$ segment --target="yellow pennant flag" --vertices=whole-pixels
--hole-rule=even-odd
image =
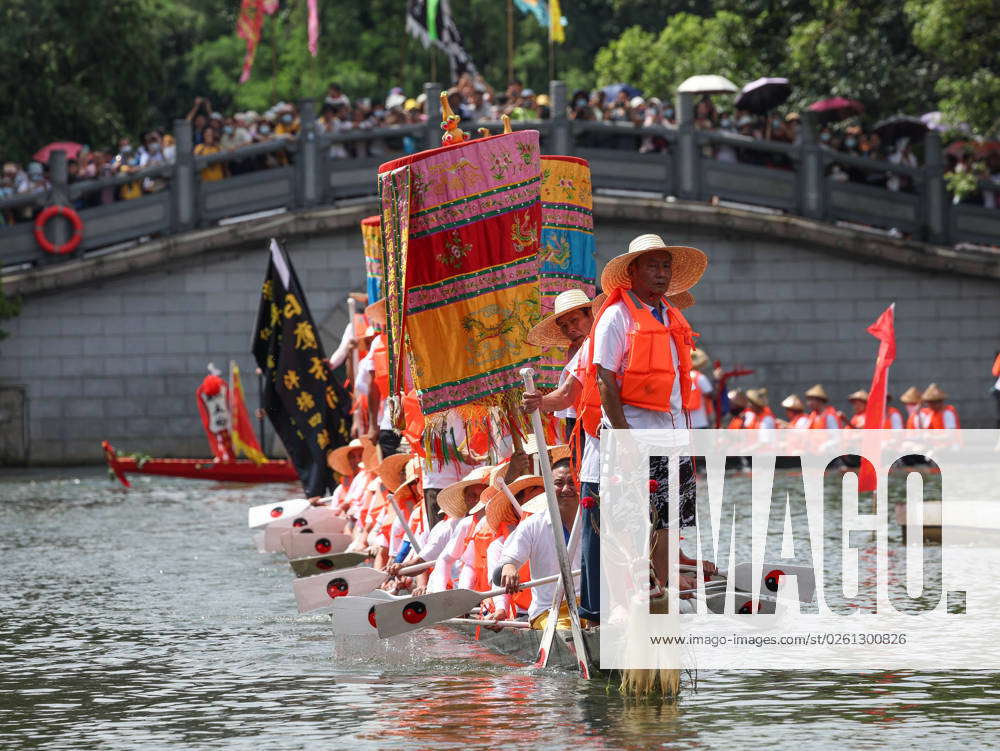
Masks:
[[[549,35],[550,41],[560,43],[565,42],[565,35],[562,23],[562,15],[559,0],[550,0],[549,5],[549,16],[550,24]]]
[[[237,363],[230,361],[229,403],[231,419],[231,436],[233,445],[237,452],[244,455],[256,464],[261,464],[267,462],[267,457],[263,454],[253,430],[245,403],[244,394]]]

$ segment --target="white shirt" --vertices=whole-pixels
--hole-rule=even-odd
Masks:
[[[589,338],[585,340],[584,344],[569,360],[561,371],[558,386],[562,387],[568,378],[572,377],[580,380],[577,376],[577,370],[580,366],[581,355],[586,358],[586,354],[583,351],[585,347],[589,348]],[[577,418],[577,413],[574,406],[572,405],[562,410],[556,411],[554,415],[560,418]]]
[[[584,447],[581,459],[580,482],[598,483],[600,479],[599,454],[599,440],[588,433],[581,427],[584,438]],[[589,336],[563,369],[560,384],[564,379],[572,377],[582,385],[585,368],[581,365],[581,361],[585,362],[589,354],[590,341]],[[573,417],[578,416],[573,409]]]
[[[454,521],[451,533],[445,541],[440,553],[436,558],[436,565],[428,580],[428,592],[434,592],[445,591],[456,574],[455,569],[460,562],[466,546],[465,540],[469,535],[474,520],[472,516],[466,516]],[[443,526],[439,522],[438,527]]]
[[[695,371],[692,381],[692,389],[696,389],[700,390],[702,397],[701,407],[691,411],[690,415],[692,428],[702,428],[709,427],[708,413],[705,405],[706,395],[712,392],[713,386],[709,378],[702,373]]]
[[[533,580],[560,573],[551,523],[547,512],[532,515],[522,521],[510,535],[504,545],[499,565],[513,564],[518,570],[528,561]],[[528,614],[530,620],[550,608],[556,588],[562,585],[559,580],[532,588],[531,603]],[[571,565],[574,570],[580,567],[580,551],[583,546],[578,546],[571,558]],[[579,579],[575,577],[575,590],[579,593]]]
[[[890,429],[904,429],[904,421],[901,413],[897,412],[891,412],[890,415]]]
[[[354,339],[353,324],[349,320],[346,326],[340,343],[336,351],[330,356],[329,360],[331,367],[335,369],[341,365],[346,361],[350,346]]]

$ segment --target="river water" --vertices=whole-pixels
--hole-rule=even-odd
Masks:
[[[131,491],[112,484],[101,469],[4,471],[0,483],[0,749],[205,749],[390,748],[620,749],[985,748],[1000,743],[1000,682],[994,673],[699,671],[677,705],[628,700],[600,680],[588,686],[569,673],[540,672],[486,652],[462,636],[439,628],[404,637],[390,646],[361,640],[335,645],[324,617],[296,616],[287,562],[255,552],[246,525],[246,506],[296,496],[295,487],[218,485],[162,478],[137,478]]]

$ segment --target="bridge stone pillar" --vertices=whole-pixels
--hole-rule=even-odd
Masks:
[[[193,136],[192,123],[184,119],[176,119],[174,123],[174,131],[176,154],[170,190],[173,206],[174,233],[192,229],[196,226],[198,216],[197,205],[197,189],[193,150]]]
[[[930,242],[941,243],[948,242],[950,233],[949,208],[944,178],[944,155],[939,134],[935,132],[927,132],[924,142],[925,165],[924,170],[924,213],[927,238]]]
[[[68,180],[68,173],[67,156],[65,150],[54,150],[50,153],[49,162],[49,179],[51,187],[51,195],[49,203],[53,205],[70,206]],[[71,228],[67,219],[60,216],[52,219],[46,224],[46,234],[57,247],[68,241],[71,234]],[[48,260],[56,260],[58,256],[49,256]]]
[[[677,170],[677,193],[682,199],[699,200],[701,196],[699,152],[694,124],[694,104],[692,94],[678,92],[676,100],[676,107],[678,122],[677,142],[678,152],[676,156]]]
[[[440,116],[440,99],[441,87],[439,83],[431,83],[429,82],[424,84],[424,92],[426,96],[425,109],[427,116],[426,124],[427,132],[426,136],[427,140],[427,149],[434,148],[441,146],[440,137],[442,132],[440,128],[441,117]]]
[[[316,134],[316,114],[314,99],[301,99],[299,103],[300,128],[298,135],[298,154],[295,164],[299,207],[310,208],[318,204],[321,194],[319,182],[320,166],[320,158]]]
[[[566,111],[567,95],[566,83],[559,81],[550,81],[550,95],[551,141],[549,148],[551,154],[570,155],[572,146],[571,141],[570,124]]]
[[[825,180],[823,166],[823,156],[817,138],[817,124],[814,112],[806,111],[801,115],[800,130],[801,135],[800,152],[800,164],[798,172],[800,204],[800,212],[808,218],[823,219],[826,213],[825,200]]]

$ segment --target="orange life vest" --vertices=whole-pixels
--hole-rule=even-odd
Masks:
[[[769,407],[764,407],[759,414],[748,408],[742,415],[742,429],[750,429],[759,428],[761,421],[764,417],[768,417],[775,418]]]
[[[994,362],[992,369],[992,375],[996,377],[1000,377],[1000,354],[998,354]]]
[[[411,389],[402,399],[402,404],[405,422],[404,436],[420,457],[425,456],[422,440],[425,423],[425,418],[421,411],[418,397],[415,389]]]
[[[369,325],[368,317],[363,313],[356,313],[354,317],[353,326],[354,337],[358,344],[358,358],[361,359],[367,354],[367,348],[365,344],[365,333]]]
[[[744,418],[745,412],[744,412],[732,418],[727,426],[727,429],[734,430],[738,430],[744,428]]]
[[[662,413],[670,411],[670,398],[675,380],[679,374],[675,371],[670,350],[671,338],[677,351],[683,410],[690,411],[694,402],[691,383],[691,353],[697,336],[679,310],[663,299],[669,325],[661,324],[631,291],[614,288],[596,317],[589,344],[589,360],[580,401],[577,411],[587,432],[596,437],[600,419],[600,393],[597,387],[596,367],[593,363],[594,337],[597,322],[611,304],[621,301],[626,305],[632,317],[632,325],[627,334],[628,361],[619,383],[621,403]]]
[[[944,413],[949,412],[954,416],[955,424],[955,428],[960,428],[960,424],[957,412],[952,405],[946,405],[940,410],[935,410],[929,407],[925,407],[920,410],[921,417],[920,426],[929,429],[945,429],[944,422]]]
[[[850,418],[849,424],[852,428],[859,429],[863,429],[865,425],[865,414],[863,411],[862,413],[854,415]]]
[[[809,423],[808,427],[811,429],[827,429],[827,416],[832,415],[835,419],[837,428],[842,428],[843,424],[836,410],[830,405],[829,405],[821,411],[814,411],[809,414]]]
[[[905,423],[905,429],[920,429],[920,410],[918,409],[908,416]]]

